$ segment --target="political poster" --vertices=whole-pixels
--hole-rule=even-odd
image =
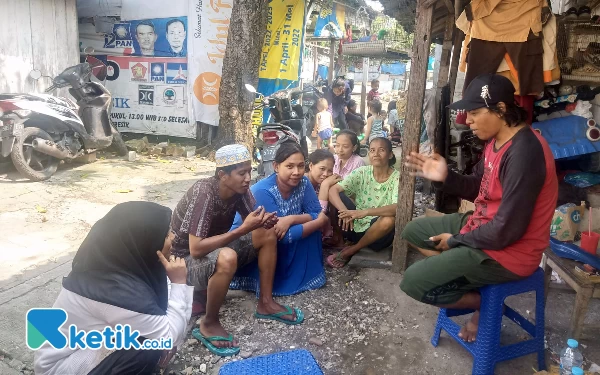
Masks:
[[[259,80],[258,91],[265,95],[269,95],[276,91],[295,85],[298,81],[301,70],[304,31],[305,7],[304,0],[281,0],[270,2],[266,35],[264,41],[259,73]]]
[[[122,132],[129,132],[195,138],[196,132],[195,122],[188,117],[187,67],[187,58],[155,58],[124,56],[95,56],[107,65],[107,78],[105,85],[113,96],[113,102],[111,116],[114,125]]]
[[[188,88],[193,92],[191,96],[190,110],[195,120],[217,127],[219,120],[218,107],[223,61],[225,54],[233,0],[189,0],[189,11],[188,15],[192,25],[190,30],[188,42],[189,58],[188,62],[190,78]]]
[[[163,18],[125,21],[121,21],[114,24],[112,33],[104,35],[103,46],[92,46],[98,51],[111,51],[110,55],[125,55],[155,57],[187,57],[187,17],[174,17],[172,18]]]

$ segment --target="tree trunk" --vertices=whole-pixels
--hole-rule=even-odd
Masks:
[[[250,84],[256,87],[258,82],[258,74],[267,23],[268,5],[268,0],[234,0],[232,10],[227,42],[227,46],[223,62],[222,76],[220,90],[219,111],[220,117],[218,135],[214,147],[214,151],[222,146],[234,143],[244,144],[251,152],[254,142],[251,126],[252,111],[255,95],[245,89],[244,84]]]

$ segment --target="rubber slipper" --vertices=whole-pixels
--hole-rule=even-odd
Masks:
[[[212,353],[223,357],[237,355],[240,351],[239,345],[238,347],[225,348],[221,348],[217,347],[210,342],[213,341],[224,341],[233,342],[233,337],[230,333],[227,338],[220,336],[213,336],[207,337],[201,334],[198,328],[193,328],[192,335],[197,339]]]
[[[303,313],[300,309],[296,308],[292,309],[290,306],[284,305],[286,311],[266,315],[255,312],[254,316],[258,319],[273,320],[289,325],[296,325],[302,323],[304,319]],[[296,314],[296,319],[293,321],[287,319],[283,319],[282,316],[289,315],[293,315],[294,311]]]
[[[351,259],[345,259],[341,257],[341,251],[336,254],[333,254],[328,257],[327,258],[327,264],[332,268],[337,269],[342,268],[346,266],[350,260]],[[334,261],[335,261],[339,262],[344,264],[343,265],[339,266],[334,263]]]

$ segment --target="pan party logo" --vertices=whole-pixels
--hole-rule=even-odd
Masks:
[[[215,73],[211,72],[204,72],[198,76],[194,83],[194,93],[197,99],[202,103],[206,105],[217,105],[219,102],[219,90],[221,82],[221,76]]]

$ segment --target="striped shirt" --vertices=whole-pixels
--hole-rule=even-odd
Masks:
[[[364,160],[360,156],[356,154],[352,154],[351,156],[343,167],[341,167],[342,161],[337,155],[334,155],[335,160],[333,172],[343,178],[347,176],[356,169],[365,165]]]

